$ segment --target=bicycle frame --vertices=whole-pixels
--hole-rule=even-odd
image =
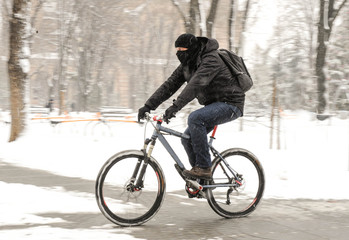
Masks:
[[[204,188],[217,187],[234,187],[242,184],[236,179],[239,179],[239,174],[231,168],[227,161],[223,157],[212,145],[215,138],[215,134],[218,126],[215,126],[209,141],[209,147],[214,157],[218,157],[221,159],[232,174],[234,179],[237,181],[235,182],[224,184],[205,185],[201,186],[196,181],[188,180],[183,176],[182,171],[186,169],[183,164],[164,136],[163,132],[177,137],[186,139],[190,139],[190,136],[185,134],[166,127],[161,126],[163,120],[158,120],[154,118],[157,122],[154,128],[153,134],[150,139],[148,138],[145,140],[143,149],[142,150],[145,156],[145,160],[139,176],[137,181],[134,187],[141,187],[143,184],[143,178],[148,162],[149,158],[150,158],[157,139],[159,140],[176,163],[175,166],[177,170],[180,175],[185,181],[190,183],[194,187],[200,189]],[[136,167],[133,175],[131,180],[135,180],[140,167],[141,161],[140,159]],[[227,177],[229,178],[228,174],[226,173]]]
[[[161,126],[162,121],[157,121],[153,134],[151,138],[151,145],[155,146],[156,139],[160,139],[159,140],[174,160],[180,168],[182,170],[186,169],[185,168],[183,164],[179,158],[166,139],[163,135],[162,132],[164,132],[177,137],[186,139],[190,139],[190,136],[168,128]],[[151,147],[148,151],[148,156],[149,158],[152,152],[152,148]],[[146,144],[144,149],[146,149]]]
[[[112,222],[122,226],[134,226],[142,224],[151,219],[157,212],[161,206],[166,192],[166,179],[161,166],[152,155],[157,138],[169,153],[175,162],[174,166],[185,182],[185,190],[189,198],[206,198],[211,208],[219,215],[226,218],[234,218],[246,216],[254,210],[261,199],[264,190],[265,180],[262,166],[257,158],[250,151],[240,148],[230,148],[220,153],[212,147],[217,128],[215,127],[208,142],[210,150],[215,157],[212,162],[212,177],[205,179],[187,177],[184,165],[165,138],[165,135],[172,135],[180,138],[184,141],[190,141],[190,136],[162,126],[161,117],[151,119],[147,113],[146,118],[154,128],[151,137],[144,140],[144,147],[140,150],[131,149],[122,151],[115,154],[107,160],[99,172],[96,182],[96,199],[101,212]],[[239,169],[239,174],[227,163]],[[240,174],[246,172],[246,177]],[[144,192],[144,198],[140,197]]]

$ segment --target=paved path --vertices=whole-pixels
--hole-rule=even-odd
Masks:
[[[290,239],[305,240],[320,240],[324,239],[343,240],[349,239],[349,200],[309,200],[305,199],[291,200],[264,199],[256,211],[248,217],[239,219],[223,219],[213,212],[206,201],[201,199],[188,199],[183,191],[167,193],[163,206],[155,217],[144,225],[134,228],[128,228],[127,234],[140,239],[262,239],[286,240]],[[38,170],[15,166],[4,162],[0,160],[0,182],[28,184],[47,189],[61,187],[70,192],[94,193],[94,182],[77,178],[65,177]],[[36,224],[0,225],[0,230],[2,234],[12,230],[23,230],[38,226],[44,226],[48,228],[79,229],[85,230],[97,228],[99,232],[115,229],[115,239],[119,239],[117,233],[121,228],[113,225],[96,210],[95,213],[66,213],[56,212],[42,213],[38,216],[42,217],[61,218],[65,222]]]

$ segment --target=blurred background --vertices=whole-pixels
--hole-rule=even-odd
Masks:
[[[0,0],[0,171],[0,189],[3,194],[0,200],[0,239],[52,239],[77,239],[134,239],[127,236],[155,239],[175,236],[198,239],[254,236],[258,238],[258,231],[262,232],[264,238],[288,235],[290,239],[313,239],[321,233],[322,238],[333,239],[348,235],[347,215],[349,190],[349,0],[27,0]],[[134,123],[139,109],[156,89],[167,79],[179,64],[174,43],[178,36],[185,32],[217,39],[221,48],[229,49],[243,57],[255,84],[246,94],[244,117],[219,127],[215,144],[219,150],[235,147],[245,148],[257,155],[263,165],[267,179],[264,208],[252,218],[221,224],[212,211],[212,217],[191,213],[193,202],[184,202],[183,186],[164,147],[157,148],[154,155],[160,162],[166,174],[168,192],[177,193],[167,195],[168,204],[147,227],[123,232],[108,224],[96,205],[94,193],[95,180],[101,166],[116,152],[126,149],[138,149],[144,145],[143,138],[152,132],[151,124],[138,125]],[[199,106],[195,99],[179,113],[169,126],[179,131],[184,130],[188,113]],[[190,166],[185,152],[177,138],[168,139],[185,165]],[[173,96],[159,107],[161,112],[172,103]],[[196,209],[208,207],[194,202]],[[26,131],[22,131],[25,125],[30,125]],[[16,141],[21,132],[26,133]],[[320,200],[308,202],[303,199]]]
[[[247,66],[254,80],[254,87],[247,93],[246,114],[272,115],[273,110],[304,110],[316,113],[342,114],[345,118],[349,109],[349,89],[348,84],[349,66],[349,8],[346,0],[329,1],[323,0],[172,0],[31,0],[28,36],[30,53],[29,57],[30,67],[27,77],[29,89],[29,103],[31,107],[51,107],[60,112],[98,112],[103,107],[126,108],[136,112],[161,83],[167,79],[179,63],[175,54],[174,41],[180,34],[187,32],[200,36],[216,38],[222,48],[229,49],[244,57]],[[0,1],[0,109],[7,112],[10,108],[10,92],[8,72],[10,22],[13,4],[11,0]]]

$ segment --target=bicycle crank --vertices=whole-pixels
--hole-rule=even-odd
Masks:
[[[200,190],[199,191],[203,190],[203,188],[197,181],[191,180],[186,180],[187,186],[196,190]]]
[[[203,188],[199,183],[193,180],[186,180],[186,184],[185,189],[188,194],[189,198],[193,198],[196,197],[201,198],[205,197],[204,193],[202,192]]]

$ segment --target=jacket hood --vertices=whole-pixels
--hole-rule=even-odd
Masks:
[[[197,37],[197,38],[201,43],[203,47],[203,51],[202,52],[203,54],[216,50],[218,50],[219,46],[219,44],[217,40],[215,39],[203,37]]]

